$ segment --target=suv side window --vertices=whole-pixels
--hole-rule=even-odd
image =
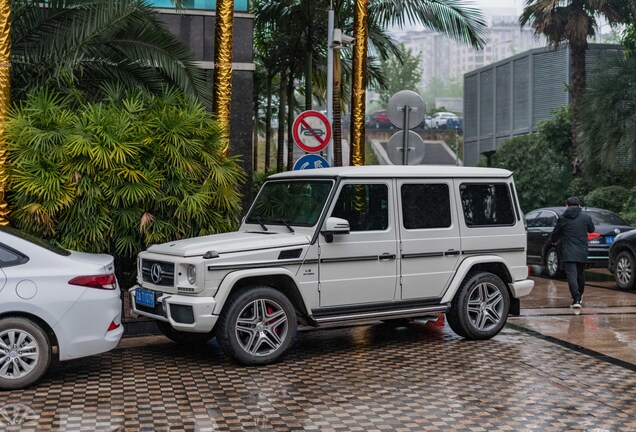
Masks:
[[[460,193],[466,226],[471,227],[504,226],[510,226],[515,224],[515,216],[509,189],[505,183],[489,183],[485,184],[471,183],[460,184]]]
[[[450,192],[447,184],[404,184],[401,188],[401,193],[403,224],[405,229],[419,229],[446,228],[451,226]]]
[[[388,226],[388,186],[385,184],[368,184],[347,184],[341,189],[340,194],[332,212],[332,216],[344,219],[349,222],[351,232],[358,231],[371,231],[386,230]]]

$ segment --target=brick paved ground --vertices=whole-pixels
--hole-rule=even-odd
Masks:
[[[633,371],[569,349],[508,327],[492,341],[473,342],[460,339],[447,328],[438,329],[413,324],[400,328],[377,325],[304,332],[300,334],[292,351],[280,364],[247,369],[230,363],[214,342],[201,348],[185,350],[170,342],[113,351],[103,355],[62,364],[34,389],[0,393],[0,426],[9,431],[28,430],[190,430],[274,431],[297,430],[345,431],[434,431],[438,430],[491,431],[636,430],[636,389]]]

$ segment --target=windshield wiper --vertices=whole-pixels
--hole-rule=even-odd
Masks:
[[[279,219],[275,222],[279,222],[283,224],[288,228],[291,233],[293,233],[296,231],[291,227],[290,222],[290,221],[286,219]]]
[[[254,217],[254,218],[257,222],[263,229],[264,231],[268,231],[268,227],[264,224],[264,222],[262,218],[258,216]]]

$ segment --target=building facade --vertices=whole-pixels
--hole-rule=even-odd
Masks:
[[[535,132],[539,123],[552,117],[552,111],[570,104],[568,88],[571,83],[571,63],[569,46],[558,50],[546,48],[533,49],[470,72],[464,75],[464,160],[466,166],[476,166],[484,156],[489,157],[507,140],[514,136]],[[586,57],[586,66],[588,77],[609,57],[621,53],[618,45],[590,44]]]
[[[412,31],[397,35],[398,41],[402,43],[416,55],[420,57],[422,74],[420,85],[424,89],[434,77],[443,81],[461,80],[464,73],[481,67],[526,50],[546,46],[545,40],[536,37],[530,27],[520,27],[517,15],[489,15],[489,41],[483,50],[476,50],[464,44],[459,43],[441,34],[430,30]]]
[[[249,0],[235,0],[233,47],[233,69],[230,138],[229,154],[241,156],[241,165],[247,173],[251,173],[253,148],[252,143],[253,108],[253,76],[255,69],[253,61],[253,26],[254,16],[248,12]],[[199,66],[206,70],[210,89],[212,88],[214,69],[215,10],[216,0],[191,0],[186,4],[187,10],[176,12],[171,0],[155,0],[150,2],[153,6],[157,7],[161,17],[169,29],[183,43],[191,49]]]

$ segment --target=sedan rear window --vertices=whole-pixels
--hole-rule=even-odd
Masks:
[[[619,225],[630,226],[630,224],[624,220],[614,213],[609,211],[588,211],[588,213],[592,219],[593,223],[596,225]]]
[[[47,241],[25,233],[19,230],[9,227],[0,227],[0,231],[1,231],[29,242],[35,245],[62,256],[69,256],[71,252],[51,244]]]

